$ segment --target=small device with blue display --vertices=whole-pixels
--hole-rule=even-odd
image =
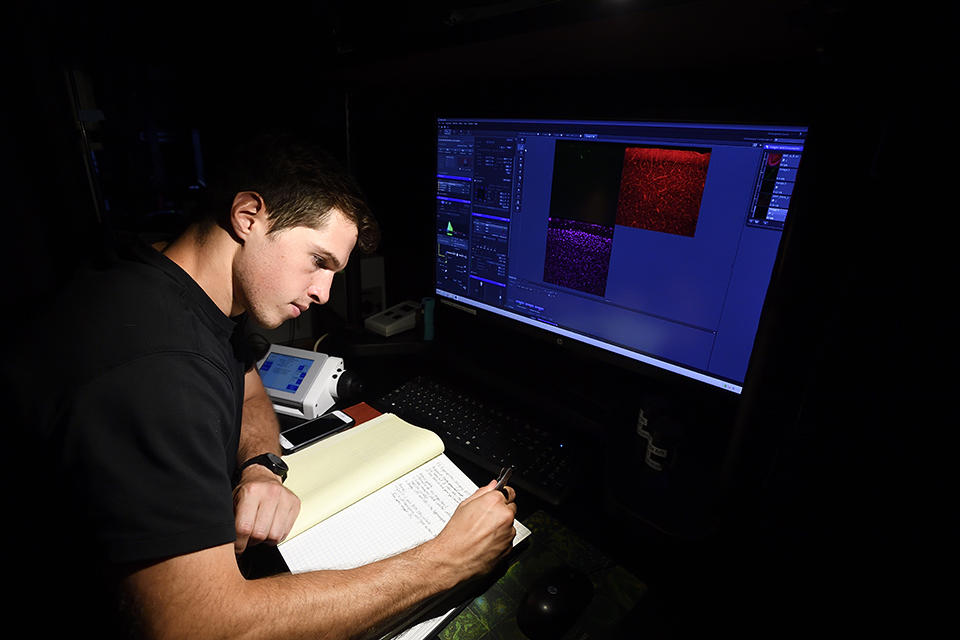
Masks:
[[[339,399],[358,399],[363,389],[358,375],[345,370],[343,359],[324,354],[280,345],[271,345],[267,353],[258,363],[258,369],[266,391],[278,416],[294,417],[294,422],[314,419],[327,413]]]

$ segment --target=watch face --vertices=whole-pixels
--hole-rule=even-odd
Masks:
[[[288,470],[288,465],[278,456],[272,453],[267,453],[266,455],[269,461],[273,464],[278,468],[284,471]]]

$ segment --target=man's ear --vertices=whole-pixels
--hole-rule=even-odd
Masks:
[[[266,209],[263,199],[257,192],[245,191],[236,194],[231,206],[229,222],[231,234],[242,243],[246,241],[256,224],[267,224]]]

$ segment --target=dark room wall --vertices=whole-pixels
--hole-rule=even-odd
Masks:
[[[388,304],[428,294],[432,283],[435,150],[433,144],[435,116],[619,117],[623,118],[807,122],[812,126],[782,289],[774,292],[773,337],[758,400],[739,425],[729,513],[702,572],[688,574],[698,603],[716,617],[692,615],[682,626],[695,638],[709,620],[750,631],[816,629],[835,612],[852,631],[901,619],[888,612],[915,613],[943,598],[916,585],[913,571],[930,565],[940,581],[949,578],[932,559],[946,525],[946,440],[955,419],[942,417],[954,387],[957,325],[950,154],[953,130],[946,127],[948,78],[956,76],[945,34],[956,22],[920,5],[880,7],[868,2],[708,2],[667,2],[621,15],[531,21],[514,28],[474,29],[460,41],[449,31],[417,30],[402,22],[347,42],[343,33],[364,34],[356,24],[337,24],[336,3],[307,3],[269,13],[178,13],[158,9],[147,19],[109,4],[39,2],[13,16],[24,37],[4,63],[16,100],[5,100],[4,182],[11,186],[13,227],[4,244],[5,305],[24,339],[52,339],[28,332],[33,313],[57,313],[57,287],[88,254],[103,227],[145,228],[159,195],[143,154],[142,132],[199,130],[205,156],[214,163],[241,137],[264,130],[286,129],[323,144],[354,169],[382,225]],[[88,180],[82,139],[71,116],[74,94],[64,70],[79,69],[105,119],[90,131],[106,164],[98,185],[113,207],[104,211]],[[711,570],[736,577],[722,599],[703,573]]]
[[[801,2],[719,2],[715,3],[668,3],[674,6],[499,36],[440,49],[369,61],[357,55],[340,74],[349,97],[352,162],[386,228],[383,252],[396,268],[388,276],[388,292],[394,302],[417,297],[432,286],[431,251],[422,245],[431,242],[433,199],[434,118],[438,117],[558,117],[786,122],[809,122],[817,105],[812,97],[822,94],[817,35],[797,24],[804,16],[791,13]],[[415,274],[419,289],[410,289],[410,273]],[[427,261],[408,262],[418,256]]]

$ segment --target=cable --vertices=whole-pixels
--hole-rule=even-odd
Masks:
[[[315,342],[312,349],[315,353],[318,349],[319,344],[325,339],[325,338],[329,336],[329,332],[319,337]]]

